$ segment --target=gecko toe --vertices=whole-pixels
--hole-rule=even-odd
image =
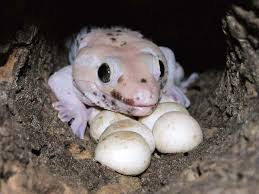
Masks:
[[[174,87],[170,93],[169,96],[171,96],[172,99],[176,102],[183,105],[183,106],[188,107],[190,106],[190,101],[187,97],[182,90],[183,89],[177,88],[179,87]]]
[[[71,127],[74,134],[78,137],[82,139],[84,138],[84,133],[87,125],[87,121],[89,116],[89,110],[88,112],[85,108],[85,106],[75,106],[72,104],[67,103],[64,101],[59,101],[52,104],[53,108],[58,111],[58,118],[63,122],[71,122]]]
[[[197,73],[192,73],[186,80],[182,81],[182,84],[181,82],[180,87],[183,91],[185,93],[187,92],[187,88],[191,86],[189,85],[191,85],[198,80],[199,76]]]
[[[58,117],[62,122],[68,122],[74,117],[72,117],[69,115],[65,113],[61,112],[59,112]]]
[[[82,119],[78,118],[76,118],[72,121],[71,126],[72,130],[75,135],[81,139],[85,138],[84,137],[85,130],[86,126],[86,121],[85,123]]]
[[[54,109],[59,111],[60,110],[63,108],[64,108],[64,106],[62,102],[59,101],[57,102],[52,103],[52,105]]]

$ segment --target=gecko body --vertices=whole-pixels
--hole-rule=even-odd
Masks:
[[[63,122],[67,122],[71,121],[71,127],[74,134],[81,138],[83,138],[87,122],[93,113],[93,108],[98,107],[132,116],[144,116],[152,113],[162,96],[164,96],[187,107],[191,104],[184,93],[189,84],[193,82],[198,75],[192,74],[187,80],[183,80],[184,76],[183,68],[175,61],[175,56],[171,49],[164,47],[160,47],[145,38],[138,32],[118,27],[109,29],[93,29],[89,31],[86,29],[81,30],[74,39],[68,42],[69,49],[69,57],[70,65],[64,67],[50,76],[48,83],[51,89],[57,97],[58,101],[53,103],[53,107],[59,112],[58,116]]]

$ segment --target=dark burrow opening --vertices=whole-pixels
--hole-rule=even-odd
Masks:
[[[1,29],[2,37],[10,35],[17,29],[26,22],[37,24],[42,32],[45,33],[48,39],[63,46],[65,39],[72,34],[77,32],[83,27],[103,27],[120,26],[139,31],[147,38],[153,40],[156,44],[169,47],[175,52],[177,59],[184,67],[187,73],[195,71],[199,72],[203,72],[207,69],[220,69],[224,68],[225,60],[226,44],[222,30],[222,22],[221,20],[231,2],[222,0],[210,2],[203,1],[199,2],[188,2],[182,1],[174,2],[166,1],[159,3],[156,1],[145,0],[137,1],[106,1],[102,2],[96,1],[79,1],[75,2],[45,1],[37,2],[30,0],[24,0],[22,1],[7,1],[1,6],[2,12],[2,20],[3,28]]]
[[[15,104],[18,108],[16,114],[21,114],[22,122],[27,128],[31,127],[32,132],[24,132],[31,142],[26,144],[29,148],[31,160],[36,165],[47,167],[49,173],[73,185],[79,185],[91,192],[99,191],[109,185],[125,185],[125,180],[122,176],[95,162],[87,153],[92,154],[96,145],[89,137],[82,141],[74,137],[68,126],[58,120],[56,113],[51,107],[50,98],[46,88],[46,80],[48,76],[61,66],[65,66],[67,60],[64,45],[66,38],[77,32],[83,27],[103,27],[120,26],[139,31],[147,38],[153,40],[156,44],[169,47],[175,52],[176,58],[184,68],[187,75],[193,72],[198,72],[201,78],[193,85],[188,93],[192,103],[190,112],[201,124],[204,134],[204,142],[195,150],[187,153],[177,154],[162,154],[155,152],[152,157],[151,166],[142,174],[126,181],[134,189],[125,191],[135,193],[147,193],[160,192],[161,188],[176,182],[180,188],[184,186],[176,180],[189,165],[194,166],[187,176],[187,180],[202,176],[204,170],[197,163],[212,154],[227,149],[228,143],[222,148],[217,150],[234,128],[226,129],[226,115],[222,115],[219,107],[213,106],[210,102],[211,95],[219,82],[226,65],[226,57],[227,45],[222,29],[222,19],[232,2],[221,0],[216,1],[192,2],[180,1],[174,2],[166,1],[162,2],[149,0],[117,1],[84,1],[70,2],[21,0],[4,2],[0,9],[2,26],[0,33],[0,45],[4,45],[16,35],[18,30],[25,26],[35,25],[48,43],[43,41],[39,43],[50,45],[48,50],[44,47],[48,53],[52,57],[59,58],[51,60],[52,66],[48,67],[33,66],[31,58],[26,62],[30,68],[23,68],[30,81],[35,73],[38,80],[44,80],[42,84],[36,84],[26,88],[28,81],[26,77],[17,80],[22,87],[17,95]],[[28,98],[32,105],[24,106],[21,109],[19,103],[27,101],[25,93],[31,90],[35,93]],[[0,67],[6,63],[8,54],[0,51]],[[37,57],[37,50],[30,52]],[[36,118],[39,128],[34,126]],[[50,53],[55,46],[55,54]],[[45,71],[41,74],[36,74],[38,71]],[[39,52],[39,59],[43,58]],[[36,102],[40,103],[39,108]]]

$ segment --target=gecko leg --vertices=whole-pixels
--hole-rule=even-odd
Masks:
[[[58,111],[58,117],[61,121],[66,122],[72,121],[71,122],[71,127],[74,134],[78,137],[82,139],[84,138],[84,133],[91,113],[91,109],[87,109],[85,106],[79,99],[75,93],[75,89],[72,82],[72,71],[71,66],[66,66],[51,76],[48,81],[48,84],[56,96],[58,100],[57,102],[53,103],[53,107]]]
[[[87,124],[87,122],[89,118],[91,113],[91,109],[86,109],[84,105],[80,106],[82,105],[69,104],[69,102],[61,101],[60,101],[53,103],[53,105],[54,109],[58,111],[58,118],[63,122],[70,122],[71,120],[71,124],[70,126],[72,129],[73,133],[77,136],[82,139],[84,138],[84,135]]]
[[[190,105],[190,101],[185,94],[186,93],[189,86],[197,80],[199,76],[198,75],[197,73],[193,73],[185,80],[181,81],[180,85],[178,86],[172,86],[171,90],[170,91],[167,95],[171,96],[174,101],[181,104],[186,107],[189,107]]]
[[[190,105],[190,101],[185,94],[186,93],[189,86],[197,80],[199,76],[198,75],[197,73],[193,73],[185,80],[181,81],[181,82],[179,86],[172,86],[171,90],[170,91],[167,95],[168,97],[169,95],[172,99],[174,101],[181,104],[186,107],[189,107]]]
[[[196,81],[198,81],[196,80],[200,77],[199,76],[197,73],[193,73],[185,80],[181,81],[180,86],[180,87],[185,94],[187,92],[187,88]]]
[[[190,106],[190,102],[189,100],[182,90],[182,89],[176,86],[175,85],[172,89],[171,87],[171,91],[169,93],[165,94],[173,99],[172,100],[178,103],[184,105],[182,106],[188,107]]]

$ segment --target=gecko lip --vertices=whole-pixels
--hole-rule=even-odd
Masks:
[[[139,99],[135,100],[137,99],[129,98],[125,96],[119,92],[113,89],[110,94],[112,97],[118,101],[119,101],[124,104],[132,107],[138,107],[142,108],[146,107],[148,108],[156,106],[157,102],[157,100],[155,104],[154,102],[147,103],[146,104],[146,99],[143,99],[143,100],[145,103],[138,103]]]
[[[154,105],[135,105],[137,106],[133,105],[132,107],[146,108],[152,108],[158,105],[156,104],[152,104]]]
[[[129,112],[126,113],[130,114],[129,113],[134,116],[146,116],[152,113],[157,105],[158,104],[153,104],[155,105],[141,106],[132,106],[128,105],[129,109],[128,108]]]
[[[116,100],[127,106],[133,108],[140,108],[138,109],[142,108],[140,109],[151,108],[155,108],[156,107],[158,103],[145,105],[137,104],[138,105],[128,103],[124,101],[118,100]]]

